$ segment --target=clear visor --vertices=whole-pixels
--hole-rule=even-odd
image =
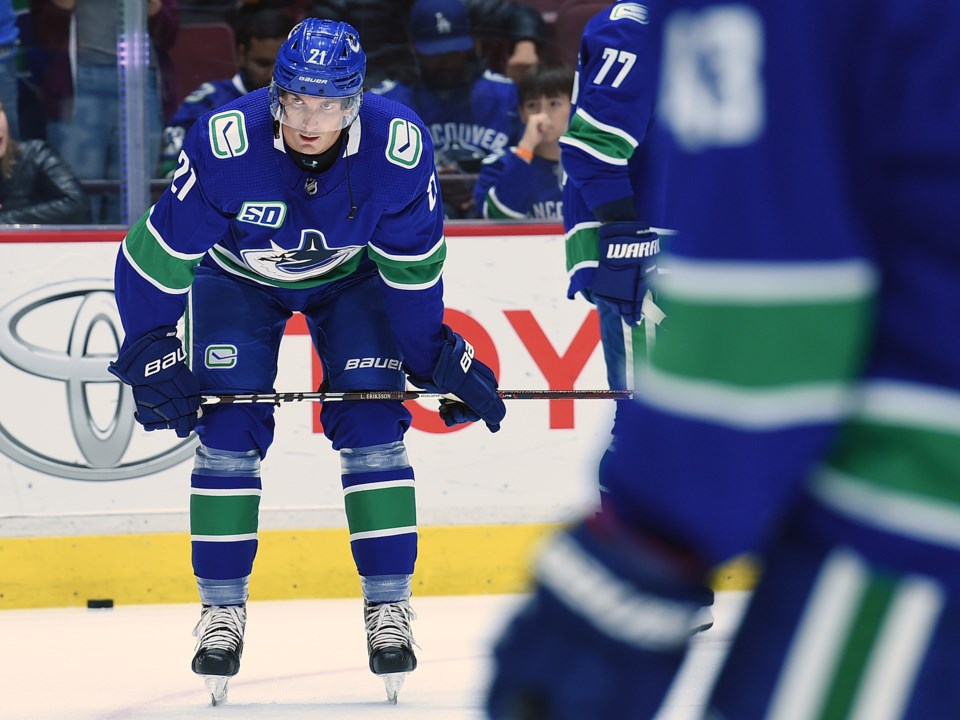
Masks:
[[[282,124],[296,131],[309,135],[316,135],[320,133],[337,131],[347,127],[357,118],[362,100],[362,92],[351,96],[341,97],[322,97],[297,94],[274,87],[271,93],[271,109],[273,117]]]

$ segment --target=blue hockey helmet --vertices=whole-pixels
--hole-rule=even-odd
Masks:
[[[309,17],[295,26],[279,50],[270,87],[271,112],[274,118],[284,124],[305,132],[338,130],[349,126],[357,116],[361,104],[366,66],[366,56],[360,44],[358,32],[348,23]]]

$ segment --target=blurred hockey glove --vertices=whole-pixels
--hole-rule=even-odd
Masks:
[[[127,348],[108,368],[111,373],[132,387],[136,408],[135,418],[148,431],[163,429],[174,429],[178,437],[186,438],[197,425],[200,402],[200,391],[198,381],[186,364],[186,355],[173,327],[159,329],[141,338]]]
[[[431,392],[456,395],[459,400],[442,399],[440,405],[440,415],[447,427],[459,424],[483,420],[490,432],[497,432],[506,412],[505,406],[497,391],[498,386],[496,377],[490,368],[474,357],[474,347],[445,324],[442,331],[444,342],[431,380],[424,380],[414,377],[410,378],[413,383]]]
[[[486,708],[493,720],[580,720],[587,718],[626,720],[654,717],[682,662],[698,610],[713,600],[711,592],[672,567],[672,561],[641,545],[621,529],[611,528],[608,520],[594,518],[553,537],[534,563],[534,593],[503,633],[494,650],[494,671]]]
[[[640,223],[631,221],[618,221],[602,224],[599,228],[599,263],[590,292],[593,296],[602,298],[615,305],[624,321],[631,326],[639,324],[642,317],[642,304],[650,282],[657,270],[657,261],[660,248],[660,240],[657,233]]]

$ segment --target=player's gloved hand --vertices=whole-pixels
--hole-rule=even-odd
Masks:
[[[602,298],[615,305],[624,321],[630,325],[637,325],[641,321],[643,299],[650,281],[656,273],[660,242],[659,235],[643,224],[631,221],[616,221],[602,224],[599,229],[599,263],[590,292],[594,296]]]
[[[624,720],[654,717],[683,660],[695,616],[701,606],[712,602],[712,593],[674,568],[672,560],[637,542],[600,515],[554,537],[534,563],[534,594],[508,626],[495,647],[493,680],[487,698],[487,714],[495,720],[581,720],[585,718]]]
[[[497,432],[506,413],[506,408],[497,391],[497,379],[490,368],[474,357],[474,348],[450,327],[443,325],[442,330],[444,341],[437,364],[429,381],[411,377],[412,382],[428,391],[455,395],[459,400],[440,400],[440,414],[447,427],[458,424],[483,420],[490,432]]]
[[[107,368],[110,372],[132,387],[136,408],[135,417],[147,431],[162,429],[174,429],[178,437],[186,438],[197,425],[200,402],[200,391],[198,381],[186,364],[186,355],[173,327],[165,327],[149,333],[132,344]]]

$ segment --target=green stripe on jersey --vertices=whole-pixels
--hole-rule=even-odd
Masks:
[[[845,475],[863,480],[879,489],[914,497],[918,500],[927,499],[944,503],[943,511],[952,503],[960,523],[960,455],[960,435],[945,431],[939,432],[934,429],[875,424],[861,419],[844,428],[829,462],[831,466]]]
[[[565,238],[566,268],[568,273],[577,266],[585,262],[592,262],[595,266],[599,260],[598,229],[599,223],[574,228]]]
[[[381,531],[416,526],[415,488],[411,485],[407,486],[382,487],[368,490],[354,490],[345,494],[345,507],[350,535],[364,532]]]
[[[429,253],[419,256],[412,257],[389,255],[372,245],[368,246],[368,254],[377,265],[382,276],[390,286],[414,289],[418,286],[434,284],[441,273],[446,255],[446,243],[444,239]]]
[[[634,154],[635,146],[626,135],[618,135],[591,122],[581,111],[577,111],[572,118],[567,132],[565,136],[588,146],[601,155],[617,160],[627,160]]]
[[[704,302],[678,300],[665,293],[658,296],[658,303],[666,314],[663,334],[653,355],[654,366],[673,375],[712,381],[752,389],[762,389],[806,383],[820,383],[851,379],[860,368],[872,306],[864,299],[837,300],[799,304],[726,304],[720,301]]]
[[[258,528],[258,515],[260,500],[260,494],[240,495],[204,495],[193,493],[190,500],[190,512],[191,534],[195,536],[219,536],[255,534]]]
[[[846,644],[842,647],[831,683],[827,690],[823,708],[817,717],[827,720],[831,718],[842,720],[848,717],[869,660],[876,644],[878,631],[890,606],[895,587],[891,577],[871,575],[860,599],[860,605],[847,631]]]
[[[126,256],[142,274],[153,280],[155,284],[172,293],[182,293],[187,291],[194,279],[194,269],[204,255],[189,255],[176,253],[166,244],[149,222],[149,213],[143,216],[129,231],[124,239],[123,244]]]

